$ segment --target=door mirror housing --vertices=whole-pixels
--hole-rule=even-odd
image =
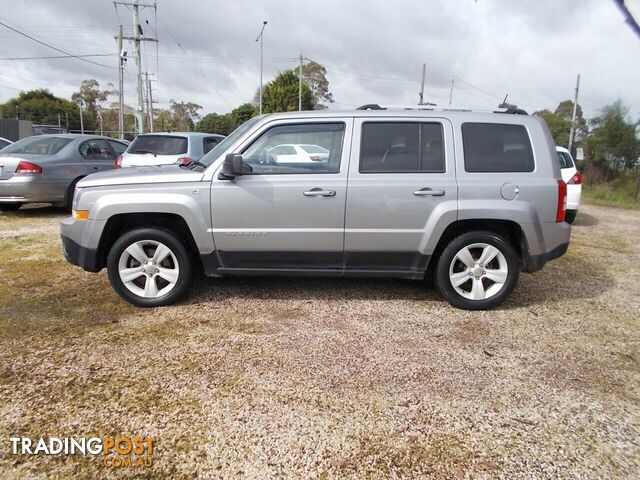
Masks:
[[[235,154],[231,153],[226,155],[223,165],[222,170],[219,176],[220,179],[232,179],[243,174],[243,169],[242,154]]]

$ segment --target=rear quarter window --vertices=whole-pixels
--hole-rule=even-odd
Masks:
[[[535,166],[533,153],[529,136],[525,127],[521,125],[482,123],[463,123],[462,129],[465,169],[468,172],[532,172]]]
[[[573,162],[570,155],[565,152],[557,152],[558,159],[560,164],[561,168],[573,168],[574,166]]]

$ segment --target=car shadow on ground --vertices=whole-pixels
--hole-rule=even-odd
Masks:
[[[56,217],[69,215],[69,212],[64,207],[47,204],[31,204],[22,206],[21,208],[15,211],[5,211],[0,208],[0,215],[10,218],[20,219],[23,218],[32,218],[36,219],[39,218]]]
[[[579,211],[573,224],[572,223],[572,227],[589,227],[593,226],[598,225],[599,221],[595,216],[586,213],[581,211]]]

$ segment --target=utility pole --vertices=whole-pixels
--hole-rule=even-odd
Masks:
[[[145,111],[144,104],[144,90],[142,76],[142,67],[140,42],[145,41],[159,42],[156,38],[144,37],[139,18],[139,8],[152,8],[157,9],[156,3],[142,3],[138,0],[134,0],[131,2],[113,1],[115,5],[124,5],[132,7],[133,13],[133,35],[121,37],[124,39],[133,41],[134,49],[134,58],[136,65],[136,90],[138,105],[136,110],[137,130],[139,134],[144,132]]]
[[[302,51],[300,52],[299,75],[299,111],[302,111],[302,76],[303,58]]]
[[[118,78],[119,86],[118,90],[119,96],[119,111],[118,120],[119,138],[124,140],[124,99],[123,84],[124,64],[126,61],[126,52],[123,51],[123,26],[119,25],[118,45],[119,67],[119,74]]]
[[[580,79],[580,74],[578,74],[577,79],[573,108],[571,124],[570,135],[569,139],[568,150],[571,151],[573,143],[575,132],[575,125],[577,110]]]
[[[262,29],[256,41],[256,42],[260,41],[260,78],[259,99],[259,114],[262,114],[263,106],[263,33],[267,24],[267,21],[263,21]]]
[[[68,134],[69,132],[69,119],[68,112],[65,112],[65,118],[66,130]]]
[[[420,89],[419,96],[419,105],[424,105],[424,91],[426,75],[426,65],[427,64],[423,63],[422,72],[421,91]]]
[[[103,126],[103,119],[102,115],[99,110],[96,109],[96,113],[98,117],[99,121],[100,131],[100,135],[104,135]]]
[[[84,133],[83,114],[82,105],[83,105],[83,101],[81,99],[78,103],[80,116],[81,132],[83,135]]]
[[[151,80],[148,76],[153,75],[146,72],[144,74],[145,76],[147,92],[147,110],[149,117],[149,132],[152,133],[154,132],[153,117],[153,102],[152,91]]]
[[[449,101],[448,103],[449,107],[452,105],[452,100],[454,85],[454,80],[452,77],[450,84]]]
[[[61,133],[61,117],[60,113],[57,114],[58,124],[58,128],[59,132],[57,133]]]

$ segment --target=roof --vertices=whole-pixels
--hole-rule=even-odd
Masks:
[[[141,136],[160,135],[164,136],[199,137],[203,137],[218,136],[223,137],[223,135],[213,133],[193,132],[148,132],[146,133],[140,134],[137,136]]]

